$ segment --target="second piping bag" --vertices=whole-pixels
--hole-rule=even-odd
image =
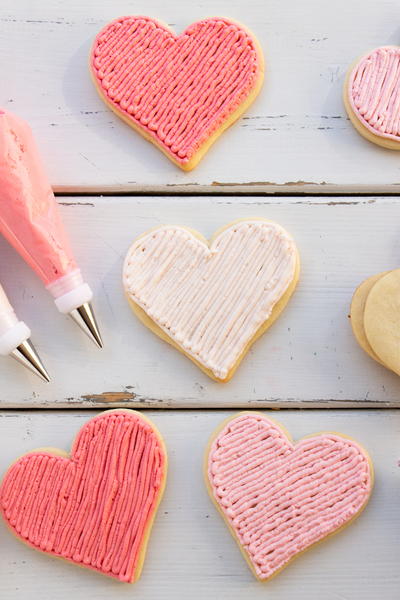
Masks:
[[[102,340],[95,317],[90,304],[93,294],[88,284],[84,282],[71,250],[67,236],[60,217],[57,204],[39,155],[31,130],[27,123],[12,113],[0,109],[0,231],[42,280],[54,298],[56,306],[61,313],[70,314],[80,327],[101,348]]]

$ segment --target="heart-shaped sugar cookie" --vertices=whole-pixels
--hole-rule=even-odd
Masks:
[[[140,319],[158,335],[182,351],[211,377],[219,381],[228,381],[250,346],[277,318],[287,303],[295,288],[298,279],[299,265],[298,253],[293,240],[281,226],[263,219],[252,219],[235,222],[218,231],[209,243],[196,232],[177,226],[161,226],[140,236],[129,249],[123,268],[123,285],[131,306]]]
[[[240,116],[253,101],[261,88],[263,77],[263,56],[258,43],[252,34],[241,25],[225,18],[210,18],[194,23],[178,36],[165,25],[149,17],[137,16],[120,17],[105,26],[95,38],[90,57],[90,68],[93,80],[101,97],[116,114],[150,141],[154,143],[176,164],[184,170],[191,170],[221,133]]]
[[[0,488],[0,508],[6,522],[17,537],[36,549],[67,560],[125,582],[135,582],[140,575],[152,523],[165,486],[167,466],[167,455],[161,436],[150,421],[137,412],[129,410],[113,410],[101,414],[87,422],[77,435],[70,456],[59,450],[48,448],[38,449],[22,456],[7,471]]]
[[[308,548],[344,527],[358,516],[367,503],[373,486],[373,470],[369,457],[358,443],[334,433],[321,433],[305,438],[294,444],[280,426],[259,413],[245,412],[228,419],[214,435],[206,452],[205,469],[206,484],[211,497],[230,529],[254,574],[260,580],[264,581],[275,575],[295,557]]]
[[[351,67],[345,81],[343,97],[346,110],[352,123],[359,133],[371,142],[390,149],[400,150],[400,46],[384,46],[375,49],[362,57]]]

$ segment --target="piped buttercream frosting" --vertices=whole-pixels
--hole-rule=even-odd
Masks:
[[[262,73],[262,57],[251,34],[239,24],[224,18],[208,18],[190,25],[181,35],[177,35],[165,25],[152,18],[140,16],[129,16],[119,18],[105,26],[96,37],[91,53],[90,64],[94,80],[104,100],[129,123],[135,126],[159,145],[177,163],[183,165],[189,161],[202,145],[246,99],[255,88]]]
[[[74,443],[70,457],[56,455],[46,450],[33,451],[18,459],[8,470],[0,488],[0,506],[2,514],[13,532],[25,542],[37,549],[126,582],[134,581],[141,566],[141,552],[162,491],[166,470],[166,456],[162,442],[150,423],[134,411],[108,411],[90,420],[80,431]]]
[[[285,292],[295,276],[297,260],[297,252],[293,239],[280,225],[263,220],[250,220],[236,223],[226,228],[214,238],[210,245],[185,228],[174,226],[162,226],[138,238],[131,247],[126,257],[123,272],[124,287],[129,299],[141,307],[150,318],[189,355],[208,369],[219,379],[224,380],[262,324],[268,319],[275,305]]]
[[[394,46],[384,46],[376,49],[364,56],[355,66],[349,75],[348,84],[348,98],[352,109],[354,113],[365,127],[376,135],[400,141],[400,47]]]
[[[282,429],[274,422],[258,413],[241,413],[229,421],[212,441],[208,457],[207,476],[213,497],[229,524],[259,579],[267,579],[284,567],[292,558],[312,545],[338,530],[352,520],[366,504],[372,489],[372,474],[369,460],[364,450],[356,442],[332,433],[323,433],[302,439],[297,444],[293,444]]]

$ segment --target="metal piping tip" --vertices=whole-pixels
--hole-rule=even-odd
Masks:
[[[85,303],[69,313],[73,319],[84,332],[99,348],[103,348],[103,344],[99,329],[90,303]]]
[[[50,378],[43,364],[30,340],[28,339],[20,344],[10,355],[36,375],[41,379],[47,383],[50,382]]]

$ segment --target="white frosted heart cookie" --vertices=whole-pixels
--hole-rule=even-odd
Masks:
[[[376,144],[391,149],[400,150],[400,46],[384,46],[376,48],[359,59],[350,69],[345,80],[343,97],[346,110],[353,125],[362,136]]]
[[[131,307],[140,319],[155,333],[185,354],[213,379],[224,382],[231,378],[241,360],[255,340],[270,326],[283,310],[294,290],[299,277],[299,257],[294,241],[280,225],[263,219],[255,218],[229,224],[217,232],[209,242],[195,231],[178,226],[162,226],[145,233],[135,240],[128,252],[123,269],[123,286]]]
[[[367,452],[354,440],[333,432],[324,432],[308,436],[295,443],[280,425],[258,412],[243,412],[225,420],[213,435],[205,452],[205,483],[210,496],[239,546],[254,575],[262,582],[273,577],[304,551],[350,524],[367,505],[373,486],[373,467]]]

